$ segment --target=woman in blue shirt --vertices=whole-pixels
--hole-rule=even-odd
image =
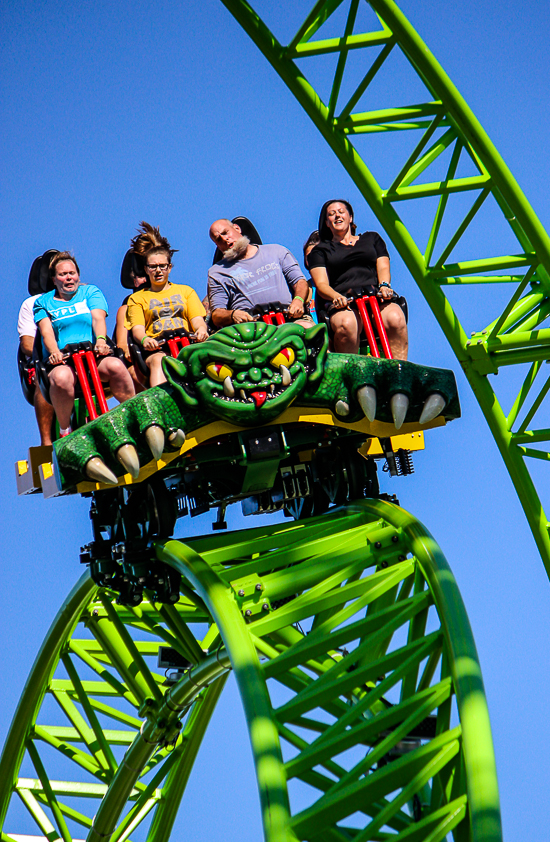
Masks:
[[[67,251],[55,254],[50,264],[49,271],[55,289],[37,299],[34,305],[34,318],[41,334],[43,359],[53,366],[49,374],[51,399],[59,423],[61,437],[71,432],[70,419],[74,403],[75,387],[75,376],[73,370],[65,364],[63,348],[70,343],[91,342],[98,357],[98,370],[102,381],[108,384],[114,396],[121,402],[135,395],[134,387],[129,373],[121,360],[111,355],[111,351],[106,342],[106,317],[109,310],[102,292],[95,285],[81,285],[78,265],[74,257]]]

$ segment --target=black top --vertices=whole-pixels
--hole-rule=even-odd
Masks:
[[[334,290],[344,293],[370,285],[378,285],[376,262],[379,257],[389,257],[385,242],[376,232],[367,232],[361,234],[354,245],[343,245],[337,241],[323,241],[314,247],[308,257],[308,269],[322,267],[326,268],[330,285]]]

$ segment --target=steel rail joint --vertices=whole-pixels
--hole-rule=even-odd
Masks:
[[[225,655],[220,659],[217,652],[205,658],[199,665],[193,668],[193,680],[188,672],[176,685],[168,690],[160,707],[151,705],[149,714],[143,722],[138,734],[124,756],[99,807],[87,838],[91,842],[95,836],[108,839],[114,832],[121,813],[143,768],[161,742],[178,735],[181,715],[189,707],[200,692],[227,672],[230,667],[229,656]]]

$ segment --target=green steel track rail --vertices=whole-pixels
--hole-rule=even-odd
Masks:
[[[357,186],[404,261],[433,312],[470,382],[515,486],[547,572],[550,577],[550,527],[532,476],[534,464],[549,461],[550,426],[541,407],[550,388],[550,377],[541,370],[549,355],[550,329],[540,327],[550,312],[550,239],[497,150],[459,92],[393,0],[368,0],[378,20],[373,30],[357,30],[356,19],[363,0],[324,0],[315,4],[286,46],[281,44],[245,0],[221,0],[259,48],[306,111]],[[395,106],[363,110],[362,98],[399,52],[425,89],[425,100],[413,104],[399,101],[399,84],[394,86]],[[409,150],[386,184],[380,185],[371,171],[376,162],[359,153],[357,144],[366,134],[399,132],[410,137]],[[516,245],[511,254],[484,254],[483,239],[477,238],[477,256],[470,253],[482,206],[492,206],[506,234]],[[489,323],[469,325],[469,337],[444,290],[452,289],[457,295],[468,296],[471,317],[477,314],[473,293],[488,287],[496,294]],[[425,243],[411,233],[400,214],[400,209],[430,197],[436,201]],[[315,62],[330,55],[336,59],[332,83],[324,100],[307,78],[315,73]],[[511,399],[505,387],[498,398],[492,376],[515,366],[522,378]],[[343,96],[351,55],[356,63],[360,53],[363,77]],[[470,202],[457,221],[450,210],[457,195]],[[471,174],[459,174],[467,166]]]
[[[78,583],[55,620],[30,674],[0,762],[0,824],[3,842],[12,842],[10,834],[36,832],[51,841],[80,839],[124,842],[137,832],[149,842],[167,841],[196,755],[229,670],[234,670],[248,726],[259,788],[265,839],[271,842],[303,840],[424,842],[441,840],[501,842],[497,784],[488,714],[478,659],[464,607],[451,572],[435,541],[420,523],[403,510],[384,501],[360,501],[316,519],[182,541],[173,539],[157,547],[157,556],[183,574],[182,596],[175,606],[143,602],[137,609],[117,605],[111,592],[96,588],[87,575]],[[169,684],[154,666],[160,644],[171,646],[194,665]],[[21,803],[28,820],[21,820]]]

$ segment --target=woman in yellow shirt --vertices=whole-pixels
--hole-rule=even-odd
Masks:
[[[189,332],[194,332],[197,340],[201,342],[208,338],[208,332],[204,318],[206,312],[196,292],[190,286],[172,284],[169,279],[172,268],[171,258],[174,252],[166,238],[161,236],[158,229],[142,221],[138,233],[131,243],[134,251],[142,257],[150,288],[140,290],[131,295],[128,302],[125,326],[131,331],[135,342],[141,344],[146,354],[146,363],[150,372],[150,385],[155,386],[166,381],[162,369],[162,357],[166,355],[161,349],[163,333],[183,329]]]

